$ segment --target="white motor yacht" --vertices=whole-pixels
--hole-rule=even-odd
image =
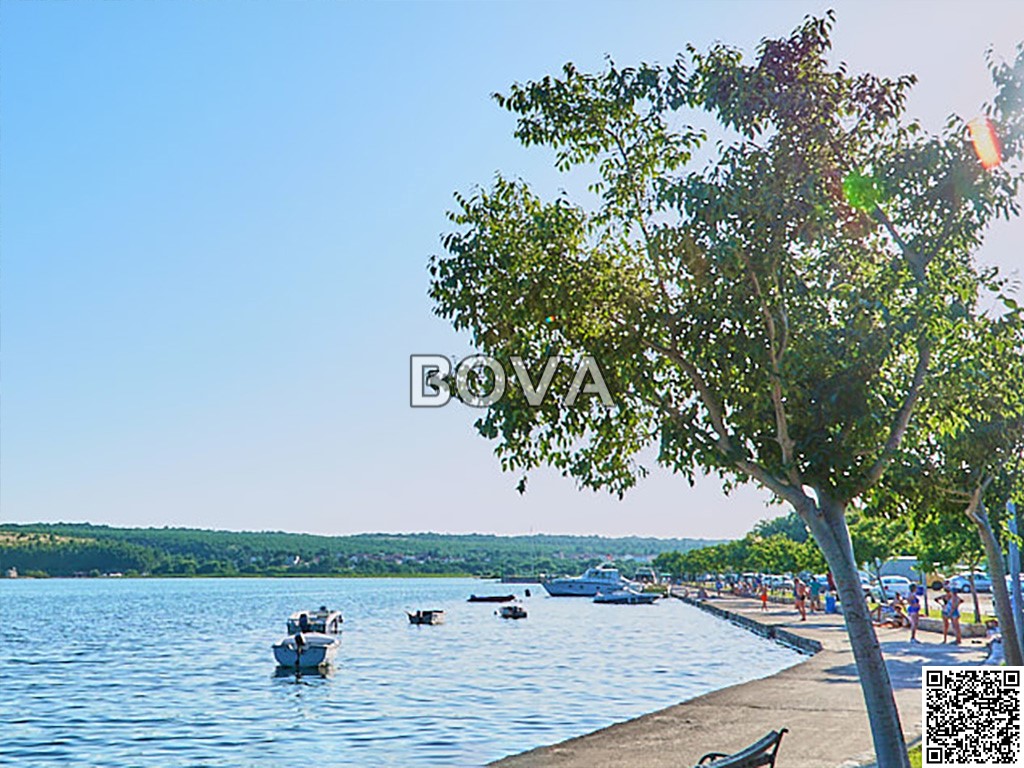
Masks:
[[[617,569],[609,565],[601,565],[587,569],[582,576],[549,579],[542,584],[551,596],[576,596],[593,597],[599,592],[608,593],[629,587],[636,587],[633,583],[623,577]]]

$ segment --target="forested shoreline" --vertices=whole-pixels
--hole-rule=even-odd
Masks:
[[[4,573],[13,568],[21,576],[52,577],[119,575],[133,576],[434,576],[451,575],[488,576],[574,573],[611,557],[628,573],[660,554],[711,545],[720,540],[550,535],[511,536],[425,533],[334,536],[280,532],[241,532],[178,528],[122,528],[81,523],[0,524],[0,568]]]

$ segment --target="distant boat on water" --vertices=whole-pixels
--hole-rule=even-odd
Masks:
[[[516,599],[515,595],[500,595],[480,596],[473,594],[468,598],[468,602],[477,602],[500,603],[510,602]]]
[[[438,625],[444,623],[445,619],[445,612],[441,610],[432,609],[434,610],[418,610],[414,612],[406,612],[409,619],[410,624],[419,625]]]
[[[527,610],[520,605],[508,605],[500,607],[500,617],[506,619],[523,619],[527,618]]]
[[[635,590],[627,588],[606,593],[599,591],[595,596],[593,602],[604,604],[653,604],[659,597],[659,593],[642,593]]]
[[[580,577],[566,577],[547,580],[541,583],[551,596],[574,596],[593,597],[599,592],[607,593],[636,586],[631,582],[624,578],[615,567],[608,565],[600,565],[587,570]]]

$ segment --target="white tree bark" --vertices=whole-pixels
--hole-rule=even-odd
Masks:
[[[966,511],[967,515],[977,527],[985,551],[989,571],[992,581],[993,601],[1003,640],[1003,646],[1007,664],[1011,666],[1024,666],[1024,651],[1019,644],[1015,621],[1006,584],[1006,570],[1004,566],[1002,551],[992,529],[984,506],[977,497],[968,507]]]
[[[890,679],[862,589],[845,517],[845,504],[818,497],[820,501],[797,510],[812,532],[831,570],[839,593],[846,625],[867,710],[877,761],[878,768],[909,768],[909,759]]]

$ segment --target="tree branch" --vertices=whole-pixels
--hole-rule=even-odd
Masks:
[[[758,277],[746,253],[740,250],[740,255],[746,267],[765,322],[765,326],[769,344],[770,380],[771,398],[773,405],[776,424],[776,441],[779,445],[788,480],[794,487],[800,487],[802,483],[799,473],[793,463],[793,455],[794,443],[788,432],[788,422],[783,402],[782,379],[780,365],[784,341],[780,342],[777,331],[775,320],[765,299]]]
[[[927,337],[921,337],[917,343],[918,357],[913,378],[903,403],[893,420],[888,437],[882,451],[857,488],[855,497],[878,482],[892,461],[896,450],[899,446],[905,434],[920,394],[930,361],[932,346]]]
[[[978,515],[979,510],[983,511],[983,501],[984,495],[994,478],[992,475],[988,475],[974,488],[970,494],[970,500],[965,511],[968,518],[976,524],[981,525],[986,521]]]
[[[912,274],[922,283],[926,282],[926,268],[932,257],[925,257],[910,247],[897,232],[892,222],[882,209],[876,204],[873,213],[874,217],[881,222],[893,240],[900,249],[909,264]]]
[[[793,485],[778,477],[737,449],[725,424],[724,409],[697,368],[675,350],[648,340],[642,340],[649,348],[664,355],[681,369],[697,390],[699,398],[707,411],[713,427],[718,436],[715,445],[727,460],[738,470],[755,480],[778,496],[797,508],[809,499],[800,485]],[[683,418],[676,411],[676,418]]]
[[[622,160],[626,175],[631,181],[630,186],[634,203],[636,220],[643,236],[647,252],[652,261],[661,291],[667,307],[671,305],[671,300],[657,250],[654,246],[644,215],[644,206],[637,186],[632,176],[632,165],[626,148],[619,135],[610,130],[609,132],[615,143]]]

